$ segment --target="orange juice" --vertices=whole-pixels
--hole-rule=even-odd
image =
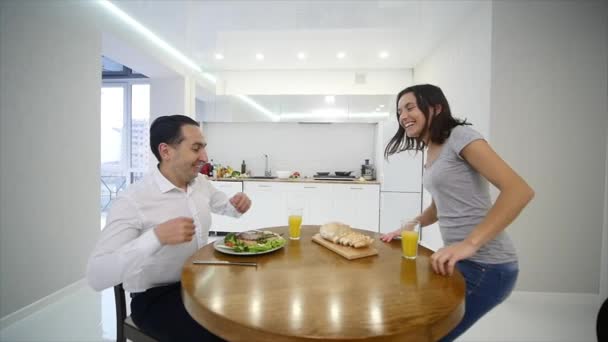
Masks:
[[[288,221],[289,227],[289,238],[293,240],[297,240],[300,239],[301,230],[302,216],[300,215],[289,215]]]
[[[418,245],[419,233],[416,231],[403,230],[401,234],[402,244],[402,253],[404,258],[409,259],[415,259],[417,255],[417,249]]]

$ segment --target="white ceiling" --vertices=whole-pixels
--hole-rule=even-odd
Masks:
[[[480,7],[481,1],[323,1],[319,0],[303,1],[280,0],[267,1],[120,1],[111,1],[197,63],[206,71],[240,70],[351,69],[381,69],[412,68],[426,56],[439,44],[473,12]],[[377,56],[382,49],[390,54],[388,58],[382,59]],[[299,60],[296,56],[298,52],[306,52],[307,60]],[[264,61],[256,60],[255,53],[264,53]],[[346,52],[346,57],[342,59],[335,58],[338,52]],[[218,52],[224,55],[224,60],[216,60],[214,56]]]

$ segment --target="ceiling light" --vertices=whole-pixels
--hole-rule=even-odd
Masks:
[[[330,104],[332,104],[332,106],[335,102],[335,97],[330,95],[326,96],[325,97],[325,103]]]
[[[246,103],[265,115],[273,121],[275,122],[280,120],[280,117],[272,112],[249,97],[250,96],[238,94],[234,95],[242,101]]]
[[[301,60],[303,60],[307,58],[306,54],[304,52],[300,52],[297,54],[297,58]]]
[[[379,108],[383,108],[386,106],[384,104],[380,104],[379,107]]]
[[[264,60],[264,55],[261,53],[256,53],[255,58],[260,61],[263,60]]]
[[[164,50],[175,58],[195,71],[203,73],[204,77],[213,82],[216,82],[215,78],[211,75],[203,72],[201,68],[189,58],[144,26],[108,0],[99,0],[97,3],[115,16],[121,19],[125,23],[130,26],[160,48]]]
[[[344,52],[338,52],[336,56],[339,59],[344,59],[346,57],[346,53]]]
[[[223,60],[224,58],[224,56],[220,53],[216,53],[215,55],[215,59],[218,60]]]
[[[378,58],[385,59],[389,57],[389,52],[387,51],[381,51],[378,56],[380,57]]]

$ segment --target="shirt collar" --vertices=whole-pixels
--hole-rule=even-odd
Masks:
[[[157,184],[161,193],[166,193],[174,189],[178,190],[183,191],[183,189],[177,187],[164,176],[160,171],[160,165],[156,165],[158,166],[153,169],[153,174],[155,181]],[[190,194],[192,191],[192,186],[196,180],[196,178],[190,182],[187,186],[186,193]]]
[[[160,172],[159,165],[156,165],[158,166],[154,168],[153,173],[154,178],[162,194],[178,188],[172,183]]]

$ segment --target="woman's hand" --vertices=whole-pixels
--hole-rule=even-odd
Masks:
[[[431,255],[431,264],[435,272],[442,275],[452,275],[453,273],[455,264],[459,261],[471,257],[477,252],[478,248],[466,240],[465,240],[440,249],[438,251]]]
[[[402,229],[398,229],[396,230],[386,234],[382,235],[380,239],[385,242],[389,242],[397,236],[400,236],[401,234]]]

